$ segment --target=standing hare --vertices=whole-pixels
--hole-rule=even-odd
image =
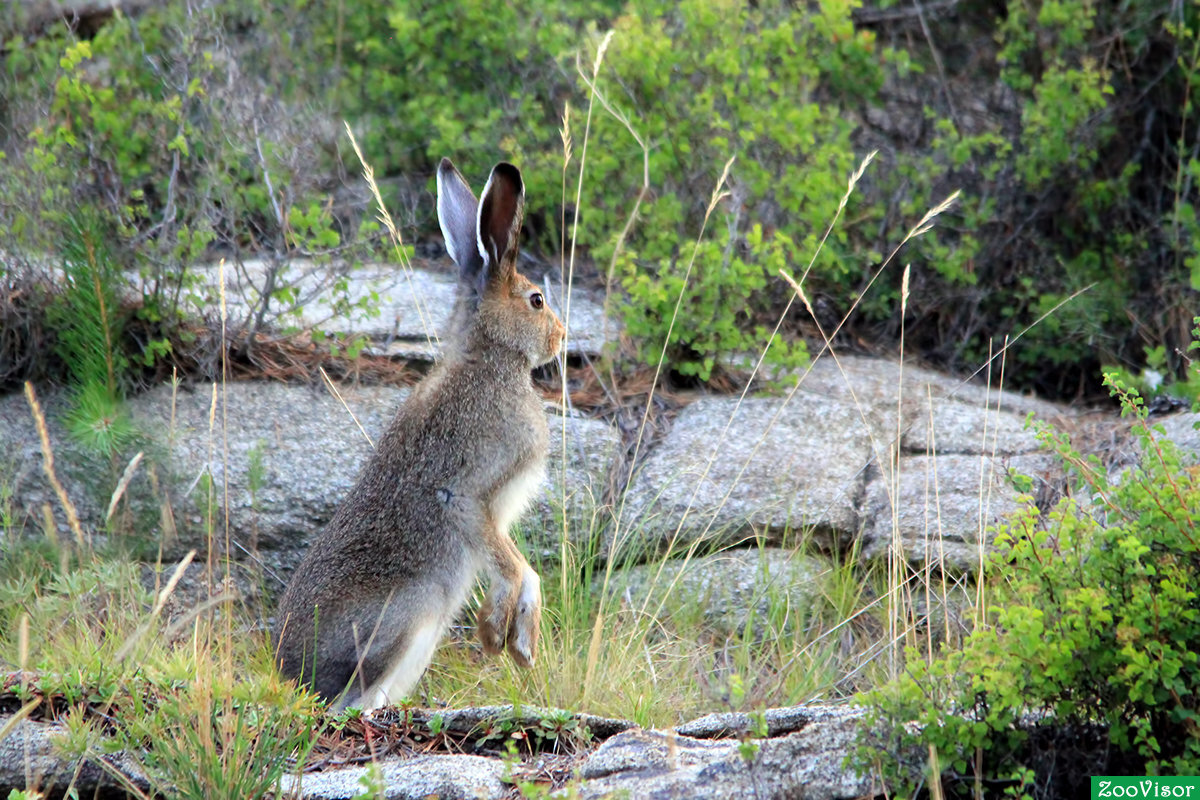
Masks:
[[[549,431],[529,372],[558,355],[566,332],[536,286],[515,270],[525,195],[520,170],[508,163],[496,164],[479,201],[449,159],[443,159],[437,173],[437,213],[449,254],[459,268],[459,286],[445,359],[414,389],[385,432],[350,493],[296,570],[281,602],[273,635],[280,670],[341,706],[375,708],[404,699],[425,670],[440,639],[463,606],[481,569],[491,581],[476,622],[484,650],[493,655],[506,648],[518,665],[529,667],[534,663],[541,609],[540,579],[510,539],[509,530],[544,478]]]

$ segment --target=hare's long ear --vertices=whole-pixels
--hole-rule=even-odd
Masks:
[[[493,169],[479,201],[478,232],[478,247],[485,264],[481,288],[488,283],[509,279],[514,272],[523,216],[524,188],[520,171],[511,164],[501,161]]]
[[[474,195],[466,181],[448,158],[442,158],[437,173],[437,207],[438,219],[448,253],[459,268],[461,282],[466,286],[477,286],[483,265],[477,243],[477,226],[478,204]]]

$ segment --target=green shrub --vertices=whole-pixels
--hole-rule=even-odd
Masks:
[[[613,0],[558,1],[529,8],[471,0],[450,5],[408,0],[393,0],[385,4],[348,4],[336,14],[306,13],[315,54],[306,72],[307,90],[321,87],[338,114],[354,127],[365,155],[381,173],[425,180],[442,156],[450,155],[472,176],[482,175],[499,157],[514,159],[522,166],[529,196],[544,206],[560,195],[561,160],[546,160],[560,153],[558,130],[564,101],[576,95],[572,57],[590,20],[602,25],[621,5]],[[531,203],[530,233],[538,237],[540,219]]]
[[[1124,774],[1133,766],[1150,774],[1196,774],[1200,767],[1200,485],[1200,474],[1147,419],[1139,397],[1113,382],[1112,390],[1135,420],[1133,430],[1141,446],[1141,462],[1110,478],[1097,457],[1082,457],[1063,436],[1042,428],[1039,435],[1067,465],[1073,490],[1044,515],[1032,503],[997,532],[998,553],[992,559],[993,574],[1004,576],[990,594],[988,623],[970,634],[961,651],[944,653],[929,661],[910,651],[904,675],[871,696],[876,722],[884,725],[894,753],[936,754],[944,770],[939,778],[948,796],[971,795],[977,782],[1027,788],[1037,796],[1061,796],[1079,792],[1089,774]],[[905,796],[911,794],[920,765],[901,758],[881,763],[885,776]],[[861,768],[877,763],[880,754],[871,744],[857,754]],[[1064,756],[1054,769],[1028,773],[1055,752]],[[1100,725],[1102,738],[1089,750],[1086,737]]]
[[[170,37],[171,24],[136,26],[119,14],[89,41],[73,41],[58,34],[8,51],[9,85],[40,88],[17,93],[13,103],[28,125],[29,145],[16,152],[6,173],[8,187],[31,205],[2,219],[9,233],[28,245],[53,250],[77,209],[93,208],[122,235],[133,236],[179,212],[180,176],[187,174],[204,89],[214,70],[209,59],[196,52],[195,44]],[[160,71],[177,69],[190,77],[179,87]],[[169,230],[175,237],[191,244],[192,231],[186,227]],[[211,232],[195,232],[201,239],[191,256],[211,239]],[[178,62],[161,63],[171,52]],[[41,113],[31,120],[23,116]]]
[[[1200,283],[1196,93],[1200,90],[1200,14],[1196,3],[1023,2],[928,13],[929,30],[908,42],[904,28],[855,25],[852,14],[871,15],[852,0],[798,6],[785,3],[558,0],[522,10],[470,1],[450,6],[407,0],[328,7],[303,0],[224,0],[192,10],[170,3],[130,19],[118,13],[85,42],[55,28],[38,40],[8,39],[0,82],[0,192],[0,235],[18,251],[56,254],[71,213],[93,207],[115,234],[114,258],[142,275],[140,323],[152,329],[134,362],[166,357],[166,333],[180,307],[211,307],[193,267],[197,259],[269,254],[259,302],[236,327],[248,334],[295,309],[294,257],[311,257],[329,269],[328,287],[349,315],[370,310],[350,302],[344,275],[358,260],[376,254],[377,225],[334,197],[341,176],[358,168],[341,162],[340,117],[352,124],[405,225],[435,233],[428,181],[438,158],[449,153],[476,177],[499,157],[519,162],[528,181],[530,249],[556,250],[576,209],[565,188],[560,124],[568,102],[575,110],[573,169],[579,166],[588,88],[575,71],[577,53],[589,62],[600,31],[615,31],[597,85],[646,142],[650,185],[621,249],[616,244],[641,188],[642,150],[622,124],[597,107],[591,117],[577,243],[624,292],[618,304],[640,361],[654,363],[666,343],[668,367],[704,378],[720,360],[760,350],[791,297],[775,270],[803,271],[815,256],[805,287],[828,323],[858,304],[853,333],[871,339],[899,331],[899,269],[866,289],[878,264],[912,222],[955,188],[964,194],[936,231],[908,245],[902,259],[914,264],[905,328],[909,346],[950,367],[975,369],[1001,341],[1032,326],[1005,370],[1008,380],[1055,395],[1094,389],[1101,363],[1140,369],[1148,346],[1177,378]],[[921,111],[891,100],[914,90],[929,98],[917,141],[881,156],[818,254],[816,243],[834,218],[847,176],[876,132],[861,136],[861,120]],[[795,365],[806,357],[798,335],[809,321],[794,311],[773,347],[775,364]],[[733,155],[727,197],[700,232],[716,178]],[[984,108],[949,103],[967,83],[990,96]],[[971,41],[971,51],[935,64],[929,51],[964,49],[954,38]]]
[[[581,201],[579,243],[604,271],[615,255],[614,276],[629,300],[619,305],[640,361],[655,363],[665,342],[669,367],[705,378],[721,358],[759,350],[791,295],[775,276],[777,267],[805,268],[842,195],[846,176],[857,162],[853,114],[877,103],[886,76],[901,85],[931,65],[922,46],[903,52],[883,45],[852,22],[853,1],[806,8],[777,3],[558,2],[526,15],[468,4],[450,11],[407,0],[397,0],[386,9],[354,8],[316,21],[317,64],[335,63],[330,99],[359,130],[383,174],[428,176],[437,158],[449,152],[480,174],[496,157],[516,160],[528,174],[533,241],[552,251],[560,242],[562,147],[558,131],[565,104],[586,109],[589,94],[574,70],[578,50],[589,64],[596,30],[614,30],[598,85],[648,145],[650,186],[621,252],[614,252],[640,187],[641,148],[620,122],[598,109],[592,118]],[[904,257],[914,262],[910,315],[915,345],[953,367],[977,366],[1002,339],[1031,327],[1007,371],[1010,379],[1056,394],[1095,384],[1101,362],[1137,364],[1146,340],[1166,348],[1170,368],[1178,373],[1179,321],[1191,302],[1197,250],[1193,208],[1197,18],[1194,7],[1128,4],[1115,10],[1084,0],[1029,5],[1013,0],[998,11],[970,17],[997,38],[994,52],[982,51],[971,78],[1005,84],[1020,109],[1016,116],[975,116],[968,125],[933,98],[925,151],[895,154],[862,189],[815,263],[806,285],[836,319],[861,300],[859,326],[898,323],[899,269],[860,298],[875,266],[909,225],[955,187],[966,191],[943,231],[914,242]],[[729,190],[692,258],[707,205],[723,163],[736,154]],[[789,342],[805,319],[786,320],[774,353],[784,365],[803,361],[803,345]],[[1149,113],[1154,147],[1131,150],[1126,143],[1141,139]],[[577,112],[573,132],[578,166],[583,125]],[[469,51],[443,44],[456,38],[481,42]],[[937,41],[954,34],[934,26]]]
[[[196,270],[198,262],[226,256],[232,272],[245,256],[270,255],[266,271],[253,278],[258,290],[244,319],[231,320],[230,334],[249,343],[261,325],[296,315],[296,282],[288,267],[294,258],[307,258],[325,269],[324,285],[334,306],[347,314],[370,312],[369,301],[353,301],[344,275],[372,251],[376,223],[334,213],[328,182],[316,167],[329,166],[309,110],[283,108],[267,74],[248,79],[229,40],[243,18],[244,0],[230,0],[195,10],[172,4],[146,11],[135,20],[117,13],[89,40],[78,40],[58,29],[39,40],[9,42],[0,83],[9,96],[4,108],[10,120],[0,175],[0,188],[14,201],[0,207],[0,233],[17,253],[62,255],[62,243],[70,238],[72,220],[83,214],[95,219],[106,235],[106,245],[132,287],[141,291],[134,315],[141,334],[130,360],[146,366],[170,355],[172,343],[180,340],[179,317],[188,311],[216,312],[207,285],[214,281]],[[285,46],[276,40],[272,53]]]
[[[963,189],[961,202],[934,234],[915,243],[908,255],[917,264],[910,303],[912,344],[954,367],[974,369],[1009,339],[1030,328],[1007,361],[1006,379],[1051,395],[1098,391],[1101,364],[1143,365],[1145,347],[1164,347],[1169,372],[1182,377],[1186,363],[1174,352],[1184,347],[1197,300],[1195,198],[1196,91],[1200,88],[1199,5],[1161,2],[1113,5],[1081,0],[1030,3],[1012,0],[993,13],[973,17],[982,26],[964,33],[992,32],[996,49],[979,48],[952,79],[965,79],[1000,98],[987,101],[987,114],[948,107],[939,91],[931,103],[929,153],[900,164],[886,188],[906,218],[937,198],[947,183]],[[942,45],[962,30],[934,27],[934,42]],[[895,314],[894,306],[868,306],[868,311],[883,320]],[[1002,110],[1015,105],[1020,117]]]
[[[799,274],[818,251],[818,242],[835,217],[849,176],[857,162],[850,136],[854,128],[844,110],[872,100],[885,74],[872,35],[853,30],[850,3],[831,3],[807,12],[780,3],[696,2],[673,3],[646,0],[629,4],[617,22],[600,83],[616,105],[628,108],[633,126],[649,148],[650,196],[639,208],[637,225],[616,258],[618,275],[630,298],[623,317],[644,361],[655,363],[665,341],[671,366],[706,380],[718,357],[760,351],[790,291],[778,278],[778,269]],[[641,150],[615,118],[595,119],[585,182],[583,240],[601,262],[609,260],[630,207],[630,164],[641,163]],[[838,227],[818,255],[810,281],[843,296],[859,276],[846,228]],[[717,212],[704,239],[695,245],[721,167],[736,155],[728,183],[730,195]],[[802,341],[776,343],[774,363],[797,364],[807,358]],[[668,341],[667,332],[680,292],[684,297]]]
[[[1182,378],[1177,379],[1170,368],[1166,347],[1145,347],[1145,368],[1136,373],[1116,366],[1106,366],[1106,373],[1114,375],[1119,382],[1134,389],[1143,396],[1165,396],[1191,405],[1195,408],[1200,401],[1200,366],[1196,366],[1195,357],[1191,357],[1191,365]],[[1192,332],[1194,339],[1188,351],[1200,351],[1200,317],[1195,317]]]

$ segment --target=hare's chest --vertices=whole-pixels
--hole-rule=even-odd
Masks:
[[[508,532],[541,488],[545,475],[544,461],[537,459],[532,463],[520,470],[499,487],[491,503],[491,514],[501,532]]]

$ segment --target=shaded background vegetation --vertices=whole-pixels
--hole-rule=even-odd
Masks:
[[[575,211],[592,279],[628,296],[624,314],[634,359],[656,359],[679,291],[685,294],[668,353],[677,374],[705,379],[722,360],[761,348],[790,295],[776,271],[804,272],[845,191],[846,177],[870,149],[881,151],[805,280],[817,314],[828,330],[860,301],[844,337],[894,350],[903,325],[909,352],[954,370],[973,371],[1000,346],[1034,324],[1007,360],[1007,383],[1062,398],[1097,396],[1102,364],[1181,377],[1200,280],[1195,199],[1200,171],[1195,100],[1200,62],[1196,0],[1112,4],[1081,0],[950,0],[914,6],[828,0],[815,4],[642,0],[549,1],[523,11],[473,1],[451,5],[394,0],[383,4],[223,1],[136,6],[136,12],[60,18],[35,5],[7,7],[0,86],[0,241],[4,241],[4,385],[58,369],[38,313],[59,291],[46,268],[69,259],[81,215],[103,236],[116,263],[140,274],[141,300],[124,308],[129,363],[153,367],[179,356],[178,308],[197,285],[194,265],[220,257],[266,256],[279,272],[265,294],[287,307],[287,263],[301,255],[330,264],[335,277],[384,252],[339,121],[349,121],[386,189],[389,207],[415,240],[436,242],[430,178],[437,159],[449,153],[473,176],[501,157],[522,165],[530,186],[529,248],[548,266],[557,259]],[[932,235],[912,242],[899,261],[912,264],[912,295],[901,319],[900,270],[890,268],[867,290],[877,265],[925,210],[959,187],[963,194]],[[648,146],[645,152],[623,124],[597,106],[589,120],[586,82],[601,33],[616,31],[599,74],[599,88]],[[771,357],[783,365],[803,362],[812,320],[797,306],[786,318]],[[730,194],[710,220],[685,287],[684,274],[715,182],[731,155]],[[644,154],[650,181],[627,240],[616,245],[641,189]],[[561,127],[568,104],[575,154],[565,171]],[[573,198],[585,126],[590,123],[580,203]],[[270,317],[259,313],[238,330],[248,338]]]
[[[1006,383],[1064,399],[1101,397],[1101,365],[1115,365],[1141,387],[1196,397],[1200,379],[1185,350],[1200,306],[1198,84],[1200,80],[1200,1],[936,0],[926,3],[549,0],[519,12],[504,4],[220,0],[131,4],[129,12],[58,13],[40,4],[7,4],[0,34],[0,390],[27,378],[52,377],[76,386],[73,432],[110,451],[130,433],[115,421],[122,395],[174,365],[204,372],[219,341],[182,316],[185,308],[215,309],[202,268],[220,257],[241,272],[250,257],[265,261],[260,299],[230,334],[248,359],[257,335],[298,302],[294,266],[300,260],[324,268],[330,294],[353,313],[346,278],[366,260],[392,259],[339,121],[353,127],[408,238],[441,256],[432,203],[433,166],[447,153],[477,182],[499,157],[520,163],[529,182],[528,269],[554,270],[579,212],[580,279],[609,289],[629,335],[619,366],[655,361],[682,292],[667,352],[677,379],[704,380],[722,365],[759,351],[782,314],[774,365],[803,364],[815,326],[777,274],[799,274],[825,331],[852,312],[841,343],[906,352],[965,374],[1020,335],[1004,366]],[[1032,779],[1005,759],[1035,739],[1012,727],[1031,705],[1083,723],[1104,719],[1115,743],[1152,768],[1194,769],[1197,762],[1195,536],[1196,476],[1139,421],[1148,467],[1114,486],[1065,442],[1054,442],[1082,496],[1104,499],[1111,524],[1069,497],[1042,517],[1032,506],[1006,529],[996,625],[949,661],[934,661],[891,695],[892,720],[968,718],[921,733],[963,777],[967,758],[994,744],[1010,785],[1023,792]],[[891,249],[929,208],[957,189],[960,200],[877,276]],[[586,580],[560,603],[588,633],[597,608]],[[614,32],[596,77],[609,108],[591,107],[587,80],[605,32]],[[833,616],[851,617],[865,582],[846,568],[846,595]],[[838,216],[849,173],[873,150],[880,153]],[[732,156],[727,197],[706,217],[713,188]],[[901,264],[912,264],[911,296],[901,306]],[[178,764],[193,774],[195,743],[185,741]],[[242,717],[235,695],[225,695],[223,720]],[[163,725],[190,734],[196,725],[163,716]],[[1086,629],[1077,624],[1083,605],[1099,607]],[[33,602],[14,591],[13,615]],[[201,697],[196,718],[215,720]],[[141,609],[145,597],[112,604]]]

